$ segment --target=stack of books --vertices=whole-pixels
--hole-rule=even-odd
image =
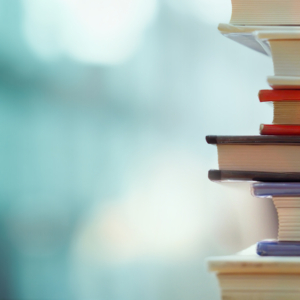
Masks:
[[[272,57],[274,68],[274,74],[266,79],[272,89],[259,91],[259,102],[272,102],[274,109],[273,124],[261,124],[259,135],[253,136],[206,136],[207,143],[217,145],[219,169],[209,171],[209,179],[213,181],[250,181],[252,195],[259,198],[272,198],[278,214],[279,226],[277,240],[265,240],[236,255],[223,257],[213,257],[208,259],[209,269],[217,274],[221,290],[222,299],[261,299],[300,299],[300,0],[232,0],[232,16],[230,24],[219,24],[219,30],[225,36],[255,50]]]

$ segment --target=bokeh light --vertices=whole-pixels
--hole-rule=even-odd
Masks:
[[[46,59],[51,59],[63,55],[69,56],[80,61],[91,63],[110,64],[119,63],[129,58],[135,51],[139,45],[144,31],[153,20],[156,14],[157,6],[156,0],[113,0],[109,1],[103,0],[43,0],[39,1],[33,0],[23,0],[24,14],[24,32],[27,42],[38,55]]]

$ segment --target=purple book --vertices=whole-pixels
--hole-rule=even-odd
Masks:
[[[300,196],[300,183],[295,183],[289,182],[291,183],[285,182],[287,183],[256,183],[252,184],[251,191],[252,195],[256,197],[262,198],[273,197],[291,197]]]
[[[265,240],[257,243],[257,254],[261,256],[300,256],[300,242],[285,242],[274,240]]]

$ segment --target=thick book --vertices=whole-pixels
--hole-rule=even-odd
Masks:
[[[300,2],[297,0],[254,0],[232,0],[232,14],[230,24],[241,25],[300,25],[300,17],[299,13],[300,9]]]
[[[257,254],[261,256],[300,256],[300,242],[285,242],[274,240],[264,240],[266,241],[261,241],[257,243]]]
[[[264,256],[260,256],[256,254],[256,245],[253,246],[235,255],[207,258],[209,270],[216,273],[219,283],[222,299],[245,300],[255,299],[264,300],[300,300],[300,257]]]
[[[272,136],[262,135],[260,136],[207,136],[206,139],[209,144],[216,144],[218,152],[218,161],[220,170],[237,171],[275,172],[278,173],[282,172],[287,173],[300,173],[300,136]]]
[[[258,245],[256,244],[234,255],[225,256],[209,257],[207,260],[209,271],[218,273],[235,274],[248,274],[255,273],[253,274],[265,273],[269,274],[276,273],[274,274],[282,273],[291,274],[296,273],[300,275],[300,257],[264,257],[257,255],[256,250]],[[300,290],[300,284],[299,287]]]
[[[288,125],[268,124],[261,124],[260,127],[260,134],[263,135],[300,135],[300,125]]]
[[[300,182],[300,172],[289,172],[291,173],[285,172],[268,172],[246,171],[222,170],[209,170],[208,174],[208,178],[212,181],[220,181],[224,182],[237,181],[244,181],[273,182]]]

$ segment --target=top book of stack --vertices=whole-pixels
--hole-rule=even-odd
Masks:
[[[260,25],[267,26],[278,25],[276,26],[285,25],[300,25],[300,0],[232,0],[232,15],[230,23],[234,25],[243,25],[254,26]]]

